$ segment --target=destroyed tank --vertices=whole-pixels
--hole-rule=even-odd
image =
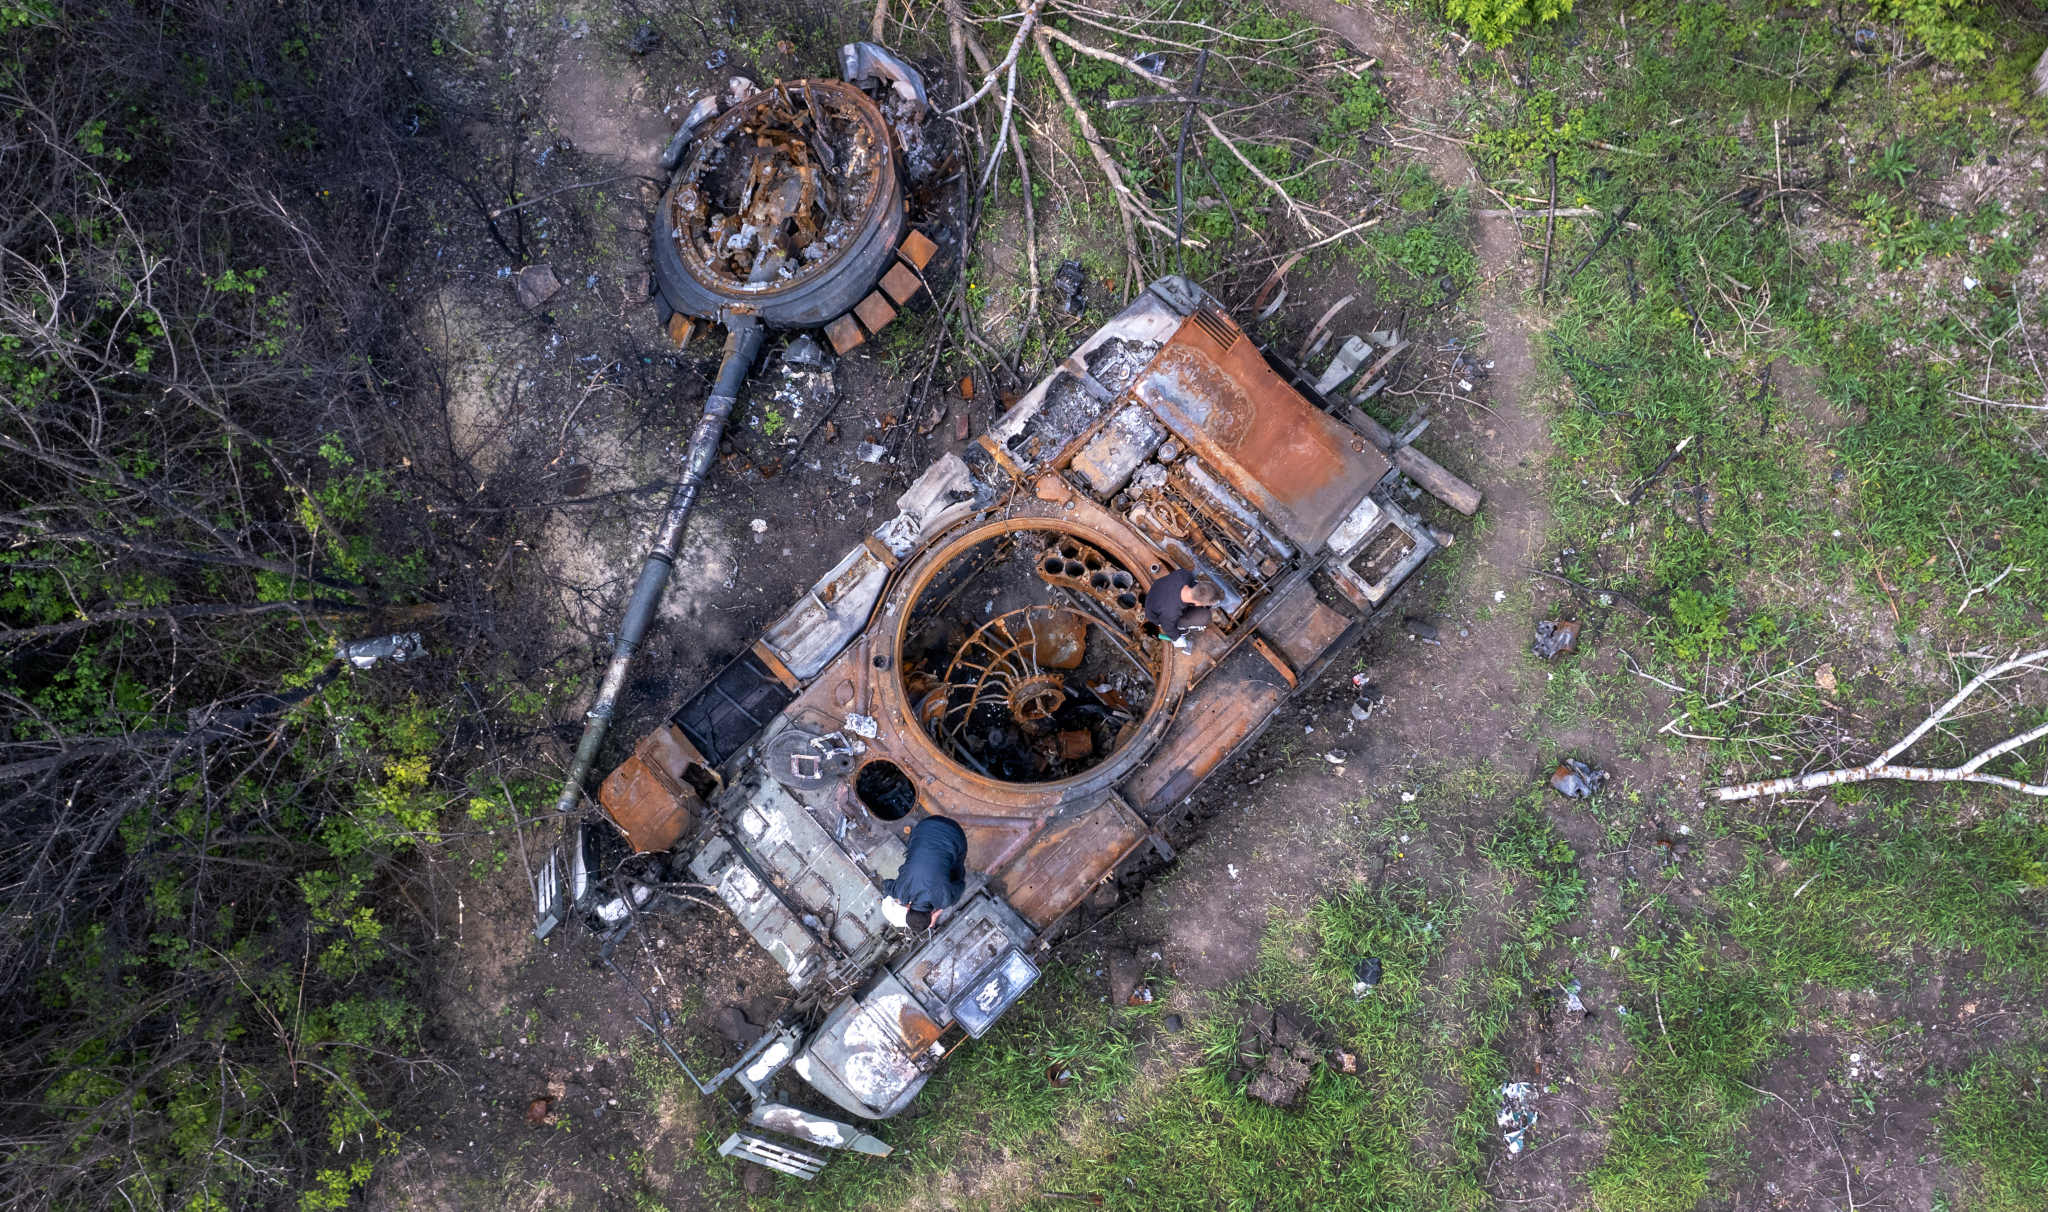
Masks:
[[[880,1148],[858,1129],[775,1101],[786,1070],[851,1117],[879,1121],[903,1112],[957,1041],[981,1037],[1039,976],[1041,951],[1077,923],[1096,890],[1173,857],[1165,835],[1201,783],[1257,737],[1283,703],[1340,656],[1438,544],[1398,500],[1413,499],[1388,451],[1326,412],[1196,284],[1174,276],[1156,282],[1088,338],[960,455],[941,456],[897,500],[897,513],[844,555],[748,649],[723,667],[602,782],[601,809],[635,851],[670,853],[780,965],[795,995],[789,1013],[704,1089],[735,1080],[753,1101],[752,1122],[835,1147]],[[952,817],[968,836],[968,892],[929,934],[892,929],[882,917],[883,882],[896,872],[911,825],[930,814]],[[1147,633],[1142,599],[1155,580],[1187,568],[1222,591],[1212,624],[1180,649]],[[580,849],[542,875],[542,914],[593,900]],[[749,1156],[778,1147],[745,1137]],[[632,910],[613,900],[611,921]]]

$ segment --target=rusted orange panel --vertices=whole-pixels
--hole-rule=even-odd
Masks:
[[[1262,656],[1248,648],[1239,648],[1183,702],[1173,724],[1144,767],[1123,785],[1124,794],[1140,815],[1155,820],[1193,791],[1240,743],[1269,721],[1269,716],[1290,690],[1284,680]]]
[[[1304,578],[1276,599],[1260,617],[1258,631],[1278,649],[1295,671],[1307,670],[1344,636],[1353,623],[1352,617],[1319,601],[1311,582]]]
[[[677,313],[670,315],[667,327],[668,334],[673,344],[679,348],[687,345],[694,336],[697,325],[696,319]]]
[[[880,293],[876,292],[870,294],[855,306],[854,313],[870,334],[876,333],[896,316],[896,311]]]
[[[1147,826],[1113,793],[1091,808],[1050,822],[1034,836],[1026,849],[995,875],[1003,880],[1005,897],[1022,916],[1040,929],[1048,927],[1082,901],[1099,881],[1144,841]]]
[[[843,355],[864,342],[866,337],[851,313],[841,316],[825,325],[825,333],[836,353]]]
[[[1316,549],[1390,466],[1385,456],[1347,426],[1317,410],[1273,372],[1255,345],[1221,315],[1203,310],[1185,321],[1130,390],[1182,441],[1303,548]]]
[[[922,287],[922,281],[911,267],[898,262],[881,278],[880,287],[894,302],[900,305],[910,300]]]
[[[912,228],[905,235],[898,250],[901,257],[919,270],[924,269],[938,250],[936,244],[919,230]]]
[[[643,739],[630,756],[609,774],[599,789],[599,803],[637,853],[669,850],[695,823],[701,800],[682,777],[692,763],[701,765],[701,757],[673,724],[665,724]]]

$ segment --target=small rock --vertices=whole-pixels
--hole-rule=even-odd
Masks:
[[[1438,637],[1438,628],[1433,624],[1414,615],[1402,619],[1402,627],[1414,638],[1425,641],[1435,641]]]
[[[757,1165],[748,1164],[742,1167],[743,1174],[742,1178],[743,1186],[748,1193],[754,1195],[765,1195],[770,1193],[773,1187],[773,1179],[769,1171]]]
[[[550,265],[541,264],[526,266],[519,271],[515,283],[517,298],[521,305],[529,309],[538,309],[562,290],[562,285]]]
[[[1167,1031],[1177,1033],[1183,1029],[1184,1023],[1183,1017],[1176,1013],[1168,1013],[1163,1018],[1162,1023]]]
[[[1823,693],[1831,695],[1837,692],[1838,686],[1835,670],[1832,664],[1824,664],[1816,670],[1815,679],[1816,685]]]

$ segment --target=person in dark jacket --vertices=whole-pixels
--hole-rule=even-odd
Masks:
[[[1197,579],[1191,571],[1181,570],[1167,574],[1156,581],[1147,593],[1144,606],[1147,621],[1158,636],[1184,650],[1188,648],[1187,633],[1207,627],[1211,619],[1211,608],[1221,601],[1221,595],[1215,586]]]
[[[897,875],[884,883],[883,915],[896,927],[923,931],[936,925],[945,911],[958,901],[965,889],[967,838],[959,823],[945,816],[929,816],[917,823],[907,839],[904,858]]]

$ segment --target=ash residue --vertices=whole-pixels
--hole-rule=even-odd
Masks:
[[[1085,363],[1093,376],[1113,392],[1120,394],[1129,389],[1160,347],[1156,342],[1111,338],[1086,355]]]

